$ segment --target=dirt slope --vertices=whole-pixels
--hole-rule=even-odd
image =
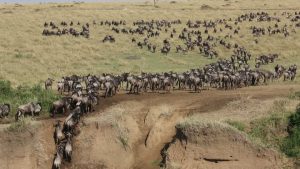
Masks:
[[[52,132],[53,134],[52,122],[46,120],[42,122],[34,122],[31,127],[22,132],[11,132],[6,129],[7,125],[1,129],[0,134],[0,169],[16,169],[20,168],[25,169],[46,169],[51,168],[53,158],[54,148],[55,150]]]
[[[163,151],[164,161],[164,167],[169,168],[188,168],[193,169],[197,168],[208,169],[216,169],[220,168],[224,169],[239,168],[247,169],[256,168],[282,168],[282,160],[276,152],[255,146],[242,134],[235,129],[220,123],[212,122],[185,122],[176,126],[177,131],[175,136],[171,143],[167,145]]]
[[[162,159],[161,150],[173,139],[176,134],[175,126],[188,116],[195,115],[203,115],[203,117],[212,119],[228,115],[223,111],[229,104],[246,97],[250,97],[259,101],[269,102],[274,98],[288,95],[291,90],[300,90],[300,85],[273,85],[267,86],[252,87],[229,91],[210,90],[197,94],[184,91],[176,91],[170,94],[165,94],[149,93],[138,95],[119,94],[114,97],[102,100],[97,112],[92,113],[85,117],[82,123],[80,123],[80,134],[75,137],[73,158],[71,164],[64,164],[62,169],[80,169],[84,168],[89,169],[110,168],[122,169],[141,168],[146,169],[159,168],[159,164]],[[169,149],[171,162],[178,163],[179,158],[181,162],[183,158],[192,160],[184,164],[179,162],[185,168],[205,166],[213,168],[230,168],[228,164],[234,164],[240,167],[251,168],[253,162],[268,167],[275,163],[274,159],[277,155],[268,151],[260,152],[242,139],[238,140],[232,139],[236,137],[240,138],[240,135],[228,132],[228,134],[221,135],[216,131],[212,130],[206,139],[198,140],[199,144],[189,143],[186,145],[182,145],[177,142]],[[36,122],[38,127],[20,134],[7,132],[5,128],[8,125],[1,125],[0,138],[0,168],[8,169],[21,168],[27,169],[44,168],[50,168],[55,148],[52,137],[54,119],[49,119]],[[239,161],[223,162],[216,164],[203,160],[204,157],[213,158],[228,158],[231,154],[234,158],[239,157]],[[230,117],[242,116],[242,114],[231,113]],[[204,143],[211,141],[212,137],[215,142],[208,146]],[[175,154],[184,154],[187,147],[187,156],[183,155],[179,157]],[[263,158],[256,158],[255,155],[264,156]],[[221,143],[227,139],[225,146]],[[198,139],[195,135],[188,138],[194,137],[196,141]],[[255,118],[255,113],[250,115]],[[252,168],[261,168],[256,166]],[[247,102],[241,104],[247,104]]]

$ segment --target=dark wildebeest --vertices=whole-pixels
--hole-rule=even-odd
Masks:
[[[10,105],[8,104],[3,104],[1,105],[0,106],[0,118],[7,117],[10,112]]]
[[[57,147],[57,151],[53,160],[52,169],[60,169],[62,162],[64,149],[65,147],[65,143],[60,143]]]

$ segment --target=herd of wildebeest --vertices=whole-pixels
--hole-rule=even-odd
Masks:
[[[218,45],[227,49],[232,50],[233,54],[227,59],[220,59],[217,61],[200,68],[191,69],[184,72],[173,72],[151,73],[141,72],[140,74],[124,73],[118,75],[110,73],[105,73],[97,75],[73,75],[63,77],[56,82],[57,92],[64,97],[54,102],[49,110],[51,117],[55,118],[57,114],[64,114],[68,116],[63,122],[58,120],[55,125],[54,139],[56,147],[56,151],[53,163],[53,168],[59,169],[64,159],[70,162],[72,154],[72,139],[76,133],[76,127],[83,115],[93,111],[98,103],[100,98],[112,97],[122,90],[130,94],[139,94],[143,92],[162,93],[168,93],[174,90],[183,90],[197,93],[212,88],[223,90],[232,90],[243,87],[254,86],[262,84],[267,84],[271,81],[282,78],[284,81],[289,80],[294,80],[297,73],[297,68],[296,64],[285,66],[278,64],[274,67],[274,71],[260,69],[262,65],[273,63],[281,56],[275,53],[261,55],[253,58],[249,50],[239,44],[227,41],[241,32],[240,24],[244,22],[252,23],[267,22],[274,24],[266,27],[252,25],[249,32],[256,38],[253,44],[258,44],[261,36],[270,36],[281,34],[285,37],[290,36],[291,33],[296,33],[296,29],[300,27],[300,12],[283,12],[280,14],[275,13],[271,16],[268,12],[251,12],[239,16],[235,18],[210,20],[199,20],[193,21],[189,20],[185,23],[185,27],[179,31],[173,26],[183,24],[182,20],[156,20],[146,21],[142,20],[136,21],[129,25],[125,20],[117,21],[93,21],[92,24],[69,21],[71,22],[62,21],[59,25],[52,22],[44,22],[43,36],[50,36],[52,35],[61,36],[65,35],[82,36],[90,39],[90,27],[103,26],[109,27],[112,32],[117,35],[121,33],[127,35],[131,35],[128,39],[134,44],[141,49],[145,48],[154,53],[156,52],[157,45],[150,42],[152,38],[159,37],[164,33],[162,44],[160,48],[161,53],[168,54],[171,50],[171,39],[178,38],[182,45],[176,45],[175,48],[176,53],[182,52],[184,54],[197,48],[204,56],[212,58],[220,56],[215,48]],[[36,116],[42,111],[42,104],[38,102],[31,102],[27,104],[19,106],[15,115],[16,121],[27,115]],[[0,118],[8,116],[10,109],[10,104],[2,104],[0,107]],[[45,90],[52,90],[55,79],[49,78],[45,81]],[[112,35],[106,35],[102,41],[103,43],[108,42],[114,43],[117,39]],[[255,68],[251,68],[249,63],[250,59],[255,61]],[[225,36],[221,37],[216,35],[219,32],[223,32]],[[289,22],[281,24],[283,18],[287,19]],[[80,31],[76,27],[81,26]],[[204,28],[203,32],[198,28]]]
[[[147,73],[143,72],[139,75],[128,73],[123,73],[119,75],[105,73],[98,75],[79,76],[79,75],[66,76],[57,81],[57,89],[58,93],[65,96],[61,100],[55,101],[49,111],[52,117],[59,113],[64,113],[79,107],[81,113],[85,113],[93,111],[95,105],[97,105],[101,97],[111,97],[116,94],[122,89],[128,92],[128,94],[140,94],[141,92],[168,93],[174,90],[185,90],[197,93],[212,88],[227,90],[250,86],[255,86],[261,84],[266,84],[271,81],[282,78],[284,81],[289,80],[294,80],[297,72],[297,66],[296,64],[286,67],[278,64],[274,67],[274,71],[271,71],[263,69],[251,69],[249,64],[242,67],[234,67],[234,60],[224,59],[207,65],[202,68],[192,69],[181,73],[173,72],[174,71],[159,73]],[[27,115],[36,116],[42,111],[42,104],[38,102],[31,102],[27,104],[19,106],[15,115],[16,121]],[[2,104],[0,107],[0,117],[2,118],[9,115],[10,110],[10,104]],[[54,80],[52,78],[48,78],[45,82],[45,90],[52,89]]]
[[[300,28],[300,12],[289,12],[275,13],[271,14],[267,12],[251,12],[240,15],[235,18],[208,20],[189,20],[185,22],[179,19],[175,20],[152,20],[148,21],[142,20],[138,20],[131,23],[122,20],[118,21],[114,20],[103,20],[99,21],[93,20],[92,24],[78,22],[75,25],[73,21],[63,21],[59,24],[56,24],[52,21],[44,23],[44,29],[42,34],[46,36],[57,35],[55,36],[72,35],[76,37],[81,35],[87,38],[90,38],[90,27],[104,31],[103,27],[108,27],[109,30],[116,35],[123,34],[128,36],[128,41],[130,41],[138,47],[142,49],[145,48],[149,51],[155,53],[157,48],[159,47],[161,53],[168,54],[173,47],[175,51],[184,53],[198,49],[200,53],[207,57],[213,58],[220,56],[216,49],[217,46],[223,47],[228,50],[241,48],[244,49],[240,44],[230,42],[234,36],[240,36],[240,32],[242,31],[241,23],[246,23],[250,24],[247,33],[252,34],[256,39],[254,40],[255,44],[259,44],[259,38],[263,36],[267,36],[282,35],[282,37],[287,37],[291,34],[295,34],[297,28]],[[115,42],[116,38],[111,34],[105,36],[101,42]],[[163,39],[161,44],[155,44],[155,38]],[[257,26],[256,23],[269,23],[269,26]],[[172,48],[173,41],[178,41],[183,44],[174,43]],[[81,27],[76,29],[76,25]]]

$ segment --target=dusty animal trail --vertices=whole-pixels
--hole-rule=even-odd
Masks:
[[[178,91],[170,94],[161,94],[147,93],[139,95],[131,95],[121,94],[114,97],[102,100],[96,112],[84,117],[84,123],[80,124],[81,133],[74,139],[74,156],[71,164],[65,165],[62,167],[66,169],[89,168],[93,169],[106,168],[159,168],[159,164],[162,159],[161,152],[166,143],[170,142],[176,133],[175,125],[188,115],[204,113],[209,116],[209,112],[218,110],[233,100],[237,100],[242,97],[250,96],[259,100],[263,100],[288,95],[291,89],[297,90],[300,89],[299,85],[272,85],[264,86],[252,87],[229,91],[221,91],[215,90],[205,91],[199,94],[183,92]],[[53,150],[54,145],[52,136],[54,119],[38,121],[40,127],[35,130],[32,135],[26,131],[20,140],[18,135],[10,134],[5,131],[1,138],[1,147],[0,157],[8,157],[10,160],[6,158],[0,158],[1,168],[13,168],[17,166],[24,166],[23,169],[36,168],[42,169],[51,166],[54,148]],[[224,159],[229,159],[222,156],[203,156],[209,160]],[[120,135],[128,139],[125,146],[120,140]],[[217,163],[221,164],[239,163],[239,161],[228,161]],[[6,147],[17,147],[18,151],[9,151]],[[170,151],[177,151],[182,150],[171,147]],[[30,146],[33,141],[34,145]]]

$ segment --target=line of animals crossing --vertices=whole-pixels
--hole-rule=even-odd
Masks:
[[[174,90],[183,90],[198,93],[204,90],[208,90],[212,88],[227,90],[256,85],[269,83],[271,81],[282,78],[284,81],[289,80],[293,81],[295,79],[297,72],[297,65],[293,65],[286,67],[277,64],[274,68],[274,71],[270,71],[262,69],[251,69],[249,65],[241,67],[234,66],[234,60],[224,59],[207,65],[202,68],[192,69],[181,73],[173,72],[174,71],[159,73],[147,73],[143,72],[139,75],[135,75],[130,73],[124,73],[117,75],[106,73],[98,75],[91,75],[83,76],[75,75],[63,77],[57,81],[57,90],[61,95],[65,95],[61,100],[54,101],[49,111],[52,117],[60,113],[66,113],[70,110],[72,110],[79,106],[81,113],[85,113],[92,112],[97,104],[98,104],[101,97],[110,97],[116,94],[122,89],[128,92],[128,94],[139,94],[142,92],[158,92],[169,93]],[[19,119],[29,115],[32,116],[38,116],[42,109],[42,103],[38,102],[31,102],[19,106],[15,115],[15,120],[18,121]],[[6,103],[0,105],[0,119],[8,116],[10,112],[10,105]],[[54,80],[52,78],[48,78],[45,82],[45,89],[52,89]]]

